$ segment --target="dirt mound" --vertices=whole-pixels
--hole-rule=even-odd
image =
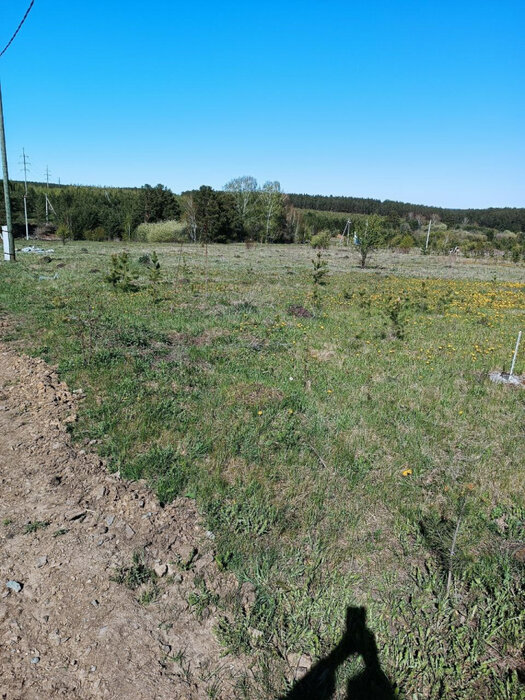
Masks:
[[[26,700],[63,697],[88,698],[157,699],[234,698],[234,685],[245,667],[240,659],[224,656],[212,631],[219,614],[215,606],[219,598],[243,594],[234,578],[218,572],[214,563],[213,536],[205,532],[192,501],[181,498],[163,509],[143,482],[125,483],[116,475],[110,475],[99,457],[71,444],[67,430],[68,422],[74,421],[77,399],[43,361],[20,357],[0,343],[0,474],[2,498],[0,504],[0,698]]]

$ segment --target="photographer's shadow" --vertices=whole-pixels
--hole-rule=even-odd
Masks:
[[[346,700],[395,700],[399,697],[381,668],[374,634],[366,627],[366,609],[362,607],[348,607],[346,613],[346,628],[341,640],[328,656],[322,659],[285,695],[279,700],[327,700],[333,697],[336,689],[336,670],[350,655],[357,654],[362,656],[365,666],[364,670],[348,680]]]

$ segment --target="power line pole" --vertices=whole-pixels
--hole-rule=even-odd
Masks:
[[[46,195],[45,199],[46,207],[46,224],[48,224],[49,216],[49,201],[48,197],[49,187],[49,175],[50,175],[48,166],[46,166]]]
[[[430,218],[428,226],[428,228],[425,246],[425,252],[429,251],[428,250],[429,241],[431,228],[432,222],[432,218]]]
[[[23,156],[24,182],[25,186],[24,195],[24,212],[25,218],[26,238],[28,241],[29,237],[28,219],[27,212],[27,197],[28,193],[27,184],[27,158],[25,153],[25,149],[23,147]]]
[[[3,180],[6,220],[6,231],[2,230],[4,243],[4,260],[12,261],[16,261],[12,227],[11,208],[9,193],[9,181],[6,148],[3,110],[1,86],[0,84],[0,145],[2,162]]]

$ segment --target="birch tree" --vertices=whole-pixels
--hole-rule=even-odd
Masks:
[[[194,244],[197,240],[197,212],[194,198],[192,194],[187,194],[182,197],[183,218],[188,228],[190,238]]]
[[[234,195],[236,211],[243,226],[246,232],[251,235],[254,231],[256,227],[257,211],[256,213],[258,188],[257,180],[251,176],[241,176],[231,180],[224,186],[224,190]]]
[[[283,205],[283,197],[279,181],[266,181],[263,186],[260,194],[264,223],[264,242],[268,242],[272,237],[278,215],[282,213]]]

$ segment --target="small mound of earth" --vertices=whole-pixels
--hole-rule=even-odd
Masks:
[[[205,586],[222,599],[237,597],[244,605],[246,593],[233,576],[217,571],[212,534],[203,529],[194,502],[180,497],[163,509],[144,482],[123,482],[118,475],[111,475],[97,455],[72,444],[66,426],[76,420],[76,404],[83,396],[80,389],[73,395],[44,361],[19,356],[0,342],[0,570],[0,698],[12,700],[38,700],[58,698],[125,700],[193,700],[235,697],[235,684],[248,665],[245,660],[225,655],[213,632],[219,613],[212,603],[198,619],[187,600]],[[139,555],[152,580],[134,588],[118,582],[118,572],[127,571]]]
[[[300,305],[290,305],[287,310],[287,314],[300,318],[309,318],[313,317],[313,313],[304,307]]]

